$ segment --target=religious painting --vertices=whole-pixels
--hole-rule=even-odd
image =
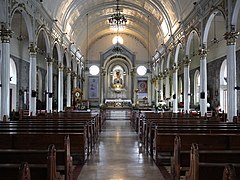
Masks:
[[[99,97],[98,93],[98,89],[99,85],[98,77],[89,77],[89,98],[92,99],[97,98]]]
[[[139,91],[137,92],[142,93],[147,93],[148,88],[147,84],[148,86],[147,81],[148,80],[144,80],[140,79],[139,81],[138,79],[138,89]]]

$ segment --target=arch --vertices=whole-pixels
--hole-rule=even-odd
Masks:
[[[55,46],[56,49],[58,58],[58,62],[61,63],[62,63],[63,59],[62,58],[62,51],[60,46],[58,42],[56,40],[54,43],[53,50]]]
[[[224,110],[224,112],[227,112],[227,60],[225,59],[222,63],[220,70],[219,78],[220,80],[220,90],[219,88],[220,102],[221,110]]]
[[[200,103],[200,74],[199,70],[196,70],[194,76],[194,104],[196,105]]]
[[[178,58],[179,52],[182,47],[182,44],[180,43],[178,43],[176,48],[175,55],[174,62],[177,66],[178,62]]]
[[[164,69],[164,60],[165,62],[164,58],[161,58],[160,67],[160,73],[163,73]]]
[[[169,52],[167,58],[166,65],[166,69],[169,70],[171,57],[171,52]]]
[[[225,16],[224,14],[221,10],[217,9],[216,9],[214,10],[213,10],[208,19],[204,30],[203,38],[202,43],[207,46],[207,44],[208,36],[211,25],[212,22],[215,16],[219,13],[221,13],[223,16],[225,20]]]
[[[10,58],[10,84],[18,85],[17,84],[17,74],[16,65],[12,58]]]
[[[10,87],[9,85],[10,91],[10,110],[13,111],[11,110],[16,110],[17,98],[17,83],[18,85],[17,78],[17,72],[16,65],[12,58],[10,58]]]
[[[46,52],[49,56],[51,54],[50,41],[47,31],[45,30],[45,26],[43,25],[39,27],[37,31],[36,41],[36,45],[37,44],[41,31],[43,33],[43,37],[45,41]]]
[[[34,42],[34,34],[33,27],[30,16],[29,16],[28,12],[26,12],[24,8],[20,6],[19,6],[15,8],[14,8],[11,13],[11,17],[10,21],[11,23],[9,24],[13,25],[12,24],[13,17],[17,10],[18,11],[22,14],[22,15],[26,25],[28,33],[29,42]]]
[[[240,0],[236,0],[238,1],[236,2],[232,16],[231,26],[232,25],[234,25],[234,28],[235,28],[236,28],[238,15],[240,10]],[[236,30],[236,29],[233,29],[235,30]]]
[[[197,36],[198,40],[199,41],[200,41],[200,37],[197,31],[195,29],[193,30],[192,30],[188,36],[187,40],[186,49],[186,56],[190,57],[189,56],[190,54],[190,50],[192,39],[193,41],[194,36]]]

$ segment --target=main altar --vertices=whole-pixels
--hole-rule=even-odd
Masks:
[[[131,107],[132,105],[132,100],[130,99],[106,99],[105,102],[106,106],[109,107]]]

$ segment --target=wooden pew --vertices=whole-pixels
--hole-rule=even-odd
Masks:
[[[33,166],[36,166],[40,164],[47,164],[47,155],[48,151],[47,150],[39,149],[1,149],[0,152],[0,164],[10,164],[8,165],[15,164],[19,164],[22,162],[28,162],[29,167]],[[72,180],[73,176],[72,170],[73,172],[72,158],[70,154],[70,139],[68,135],[66,135],[64,141],[64,149],[59,150],[61,149],[56,150],[56,170],[63,175],[64,175],[65,179],[66,180]]]
[[[52,144],[54,143],[57,149],[63,149],[64,147],[62,140],[68,133],[71,140],[71,154],[73,157],[74,163],[78,164],[82,164],[86,161],[87,157],[87,144],[86,140],[85,133],[79,133],[59,132],[55,133],[51,132],[28,132],[30,133],[24,132],[13,132],[9,131],[11,132],[0,132],[0,141],[4,143],[0,143],[0,148],[3,149],[44,149],[49,145],[47,144]]]
[[[228,164],[230,165],[225,166],[223,173],[223,177],[222,180],[237,180],[237,177],[234,166],[232,164]]]
[[[216,150],[239,150],[240,148],[240,144],[239,137],[240,139],[240,134],[224,134],[218,133],[214,134],[200,133],[157,133],[155,136],[154,144],[153,159],[155,160],[156,164],[162,164],[161,159],[168,157],[168,158],[173,155],[173,144],[175,136],[178,135],[181,137],[181,149],[184,150],[188,150],[192,143],[198,143],[198,144],[201,148],[202,149],[208,149],[212,148]],[[162,154],[166,154],[163,157]]]
[[[240,133],[240,126],[239,124],[229,123],[222,123],[202,122],[196,123],[194,122],[193,124],[187,123],[186,124],[182,123],[176,123],[170,122],[172,123],[157,123],[149,128],[148,136],[146,136],[147,139],[145,140],[146,142],[145,146],[147,151],[149,152],[152,157],[153,153],[153,142],[156,133],[206,133],[210,134],[219,133],[227,134],[232,133]]]
[[[48,154],[46,154],[46,163],[44,164],[35,164],[29,165],[29,168],[27,167],[26,163],[24,163],[22,168],[26,170],[28,172],[20,172],[23,173],[23,176],[19,176],[19,167],[20,163],[12,164],[0,164],[0,176],[5,178],[3,179],[6,180],[15,180],[19,178],[20,177],[27,177],[29,180],[29,176],[32,178],[30,179],[39,180],[47,179],[50,180],[57,180],[56,163],[56,150],[54,145],[52,143],[48,148]],[[29,170],[30,168],[30,176],[29,174]]]
[[[224,172],[226,167],[229,164],[228,159],[230,157],[224,157],[221,155],[217,157],[216,156],[214,160],[212,158],[211,161],[212,162],[206,161],[199,161],[200,157],[198,150],[198,145],[193,143],[191,147],[190,161],[190,165],[189,170],[186,174],[186,180],[210,180],[217,179],[215,180],[222,179],[223,179]],[[234,156],[237,162],[232,165],[235,167],[236,174],[237,180],[240,176],[240,161],[239,157]],[[217,160],[221,158],[222,162],[216,162],[213,160],[219,161]],[[223,159],[227,160],[226,161],[224,164]]]
[[[173,156],[171,159],[171,175],[173,180],[180,180],[180,175],[184,175],[187,170],[189,170],[190,164],[190,150],[181,150],[181,140],[179,136],[176,136],[174,142],[174,151]],[[208,163],[214,162],[215,163],[239,163],[240,161],[239,156],[240,158],[240,150],[216,150],[214,147],[206,149],[202,149],[198,151],[199,156],[199,160]]]

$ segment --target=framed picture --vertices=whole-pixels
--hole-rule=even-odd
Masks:
[[[138,87],[139,93],[147,93],[148,91],[148,87],[147,80],[138,80]]]
[[[94,99],[99,98],[98,90],[99,84],[99,78],[97,77],[89,77],[89,92],[88,90],[89,94],[89,99]]]

